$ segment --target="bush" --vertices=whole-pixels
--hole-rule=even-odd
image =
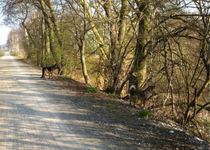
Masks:
[[[137,111],[137,116],[141,118],[147,118],[151,116],[152,116],[152,112],[150,110],[144,109],[146,110],[142,110],[138,112]]]
[[[55,61],[52,55],[53,54],[47,54],[44,59],[43,62],[43,64],[41,65],[45,66],[49,66],[55,64]]]
[[[83,92],[88,93],[96,93],[97,92],[97,88],[95,87],[86,87]]]
[[[110,93],[109,95],[114,98],[118,98],[118,95],[115,93]]]
[[[17,51],[11,51],[10,54],[12,56],[18,56],[19,55]]]

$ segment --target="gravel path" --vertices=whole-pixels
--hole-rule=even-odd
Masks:
[[[120,149],[118,150],[154,149],[210,149],[206,142],[202,141],[184,133],[184,132],[170,129],[152,122],[135,118],[126,106],[118,101],[108,100],[72,90],[67,89],[59,82],[40,79],[41,71],[34,68],[17,60],[11,56],[5,56],[0,59],[0,150],[8,149],[9,150],[66,150],[75,150],[79,149],[83,150],[92,149]]]

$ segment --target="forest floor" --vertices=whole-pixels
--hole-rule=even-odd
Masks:
[[[120,129],[123,126],[129,129],[128,132],[136,132],[137,137],[133,138],[134,142],[136,142],[136,146],[140,149],[166,149],[166,150],[170,149],[174,149],[178,150],[185,149],[195,150],[200,149],[210,150],[210,146],[209,143],[197,137],[192,135],[182,128],[177,124],[169,120],[163,122],[153,118],[148,119],[139,117],[138,113],[140,109],[136,108],[130,106],[128,101],[117,98],[115,96],[104,93],[100,91],[92,91],[90,87],[85,84],[74,80],[69,78],[57,77],[53,79],[63,86],[63,88],[72,91],[79,92],[81,96],[85,98],[85,102],[87,100],[90,105],[86,106],[95,113],[98,117],[97,122],[102,126],[108,127],[113,125],[117,128],[113,130],[113,134],[114,133],[120,137],[117,132],[118,125]]]
[[[73,80],[47,79],[40,79],[41,71],[27,64],[17,61],[13,56],[5,56],[0,59],[0,113],[0,149],[28,149],[43,149],[41,150],[50,149],[50,150],[57,149],[63,150],[66,149],[79,149],[83,150],[90,149],[117,149],[121,150],[152,149],[168,149],[194,149],[196,150],[201,149],[208,150],[210,147],[208,143],[180,129],[171,127],[161,122],[139,118],[136,114],[136,110],[128,106],[128,102],[112,98],[110,96],[100,92],[94,93],[89,93],[83,92],[87,87],[83,84]]]

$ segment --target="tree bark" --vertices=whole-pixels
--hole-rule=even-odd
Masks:
[[[139,88],[142,86],[145,81],[147,77],[147,49],[146,44],[148,37],[149,36],[147,32],[151,27],[151,22],[149,18],[151,11],[150,13],[148,2],[145,2],[147,1],[141,3],[138,1],[136,1],[139,11],[137,15],[138,17],[139,22],[138,23],[138,31],[136,44],[134,60],[133,66],[131,72],[131,74],[134,73],[134,75],[138,78],[139,82]]]
[[[86,5],[83,5],[84,16],[83,21],[83,32],[80,39],[80,47],[79,45],[80,53],[80,57],[82,68],[82,70],[84,78],[86,84],[89,84],[90,83],[90,79],[87,71],[87,68],[85,56],[86,40],[87,26],[86,28],[87,24],[86,19],[87,14],[86,10],[87,11]],[[84,4],[86,4],[86,0],[83,0]]]

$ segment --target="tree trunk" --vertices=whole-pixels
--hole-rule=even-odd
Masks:
[[[80,49],[79,47],[80,51],[80,57],[82,68],[82,70],[84,78],[86,84],[89,84],[90,83],[90,79],[88,74],[87,69],[85,57],[85,53],[86,43],[85,44],[86,40],[86,31],[87,33],[86,24],[86,14],[87,16],[86,11],[86,5],[83,5],[84,16],[83,23],[83,32],[81,36],[82,36],[80,39],[80,47],[79,45]],[[84,3],[86,3],[86,0],[84,0]]]
[[[85,40],[83,39],[81,40],[80,51],[80,59],[82,67],[82,71],[84,78],[86,84],[89,84],[90,83],[90,79],[87,71],[86,61],[85,56],[85,46],[86,48],[85,44]]]
[[[131,71],[131,73],[134,73],[137,78],[139,82],[139,83],[138,87],[140,88],[146,80],[147,76],[147,49],[146,44],[148,37],[149,39],[147,31],[151,28],[150,22],[151,24],[151,22],[149,18],[150,17],[150,13],[149,6],[147,2],[143,2],[141,3],[137,1],[136,3],[137,3],[139,9],[139,13],[137,15],[139,20],[138,27],[137,41],[136,44],[134,60],[133,67]]]
[[[59,35],[58,27],[57,27],[53,10],[51,5],[51,1],[49,0],[44,0],[46,1],[40,0],[39,0],[41,8],[40,6],[39,8],[43,15],[44,20],[46,25],[46,28],[49,40],[49,44],[50,50],[52,54],[54,59],[59,66],[62,67],[61,63],[61,59],[62,53],[61,55],[62,45],[62,41]],[[59,49],[56,49],[55,44],[55,39],[57,39],[59,47]]]
[[[113,5],[111,0],[108,0],[103,6],[106,13],[106,16],[108,20],[109,30],[110,28],[109,34],[110,40],[109,55],[108,60],[106,65],[105,74],[107,78],[107,82],[106,86],[107,86],[105,91],[112,93],[120,94],[120,74],[123,61],[122,62],[121,52],[120,48],[124,38],[125,32],[126,23],[125,25],[126,18],[126,14],[128,3],[128,1],[126,0],[121,0],[121,8],[119,20],[118,29],[116,26],[116,22],[114,22],[114,17],[112,10],[112,5]]]

